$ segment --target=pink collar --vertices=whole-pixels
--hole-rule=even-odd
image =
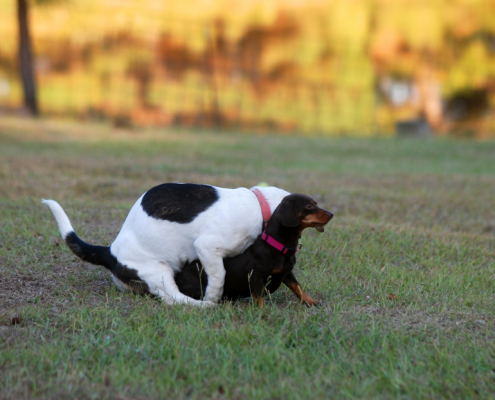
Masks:
[[[282,252],[284,255],[290,252],[294,255],[297,253],[300,248],[300,245],[294,249],[285,247],[285,246],[267,234],[265,230],[262,233],[261,239],[276,249]],[[263,229],[266,229],[266,226],[271,216],[271,210],[269,205],[266,199],[263,195],[258,189],[254,189],[253,192],[257,197],[261,207],[263,222]]]
[[[284,254],[284,255],[290,252],[294,255],[297,253],[300,248],[300,245],[296,248],[288,248],[267,234],[266,231],[262,231],[261,239],[270,245]]]
[[[253,189],[252,192],[256,195],[261,207],[263,222],[263,227],[266,228],[266,225],[271,216],[271,210],[269,205],[266,199],[261,192],[257,189]]]

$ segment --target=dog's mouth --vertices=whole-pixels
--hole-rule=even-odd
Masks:
[[[318,225],[314,227],[317,231],[321,233],[324,232],[324,226],[333,218],[333,214],[331,213],[327,213],[328,219],[327,221]]]
[[[311,219],[315,216],[309,216],[303,219],[302,222],[306,226],[302,229],[311,227],[315,229],[320,233],[324,232],[324,226],[333,218],[333,214],[324,210],[322,210],[325,214],[323,215],[320,213],[321,214],[315,217],[317,218]],[[305,219],[307,218],[308,220]]]

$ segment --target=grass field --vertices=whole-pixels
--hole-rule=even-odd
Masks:
[[[328,139],[285,136],[257,136],[176,130],[117,131],[107,126],[48,121],[40,122],[1,118],[0,127],[0,399],[164,399],[189,399],[458,398],[495,397],[495,142],[340,138]],[[79,261],[63,244],[51,212],[39,202],[41,198],[55,198],[65,208],[77,233],[88,242],[108,245],[113,241],[134,201],[148,188],[166,181],[195,182],[230,187],[251,186],[263,180],[293,192],[307,193],[336,214],[324,233],[306,232],[295,273],[310,296],[325,303],[318,309],[305,309],[286,288],[281,288],[263,311],[249,302],[229,303],[205,310],[186,306],[167,306],[153,298],[117,292],[106,270]],[[9,325],[15,315],[22,318],[20,325]]]

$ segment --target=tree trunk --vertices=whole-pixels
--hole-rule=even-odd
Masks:
[[[38,109],[36,91],[36,85],[33,70],[33,62],[31,50],[31,42],[29,33],[28,16],[28,7],[27,0],[17,0],[18,10],[19,40],[19,48],[20,70],[24,92],[24,105],[33,116],[38,116]]]

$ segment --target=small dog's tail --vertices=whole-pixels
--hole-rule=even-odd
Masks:
[[[72,252],[82,260],[90,263],[103,266],[112,271],[116,267],[117,261],[115,257],[111,254],[109,246],[97,246],[89,244],[83,241],[76,235],[68,217],[60,205],[55,200],[42,200],[42,202],[48,206],[54,215],[59,226],[60,232],[62,237]]]

